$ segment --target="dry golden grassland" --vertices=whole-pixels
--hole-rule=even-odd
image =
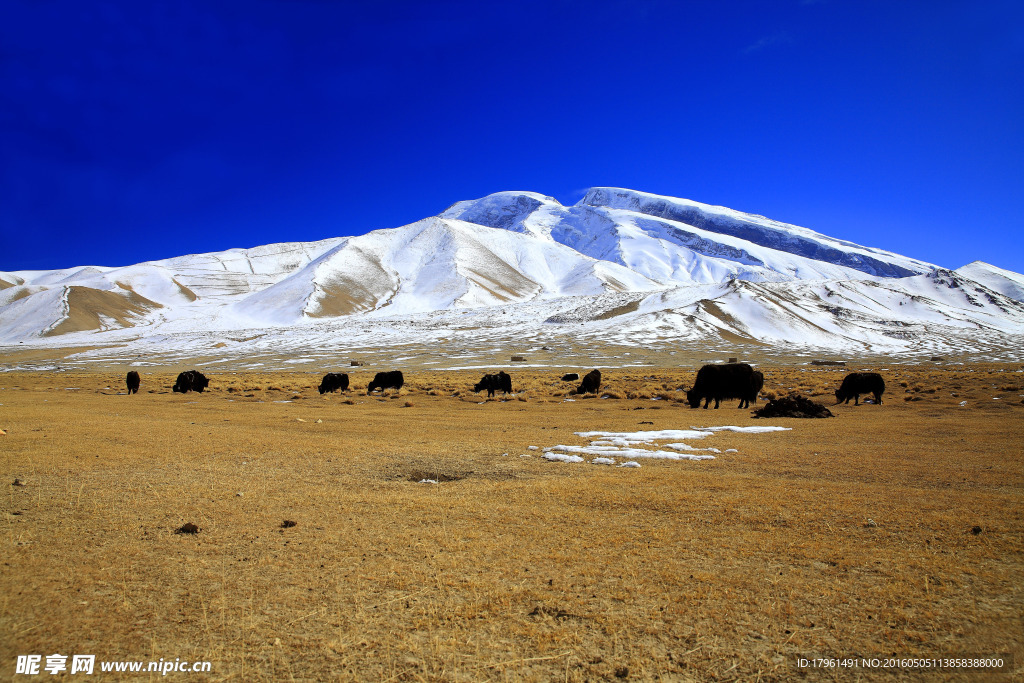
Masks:
[[[487,400],[469,390],[483,372],[410,372],[401,392],[366,397],[371,370],[351,368],[352,391],[320,397],[312,373],[216,374],[205,394],[172,394],[173,373],[143,374],[141,393],[126,396],[123,372],[2,374],[0,382],[0,507],[4,510],[0,575],[0,679],[12,678],[17,654],[95,654],[98,660],[210,660],[213,674],[169,674],[190,680],[444,680],[818,680],[836,673],[796,668],[797,657],[842,657],[1013,655],[1016,672],[993,676],[1019,680],[1024,662],[1024,404],[1024,376],[1019,365],[887,366],[884,405],[833,405],[832,392],[848,369],[763,365],[766,393],[803,392],[830,406],[837,418],[756,420],[730,400],[719,410],[690,410],[680,399],[694,372],[675,369],[605,369],[603,398],[568,397],[557,372],[510,370],[518,394],[509,400]],[[713,461],[640,460],[641,469],[549,462],[529,446],[586,445],[574,431],[622,431],[758,424],[789,426],[791,431],[757,434],[721,432],[692,445],[723,450]],[[860,670],[840,673],[846,680],[982,680],[994,675]],[[187,521],[201,528],[197,535],[174,534]]]

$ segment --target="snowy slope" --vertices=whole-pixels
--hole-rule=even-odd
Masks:
[[[1024,336],[1024,304],[992,290],[953,271],[942,270],[932,273],[904,278],[877,280],[753,282],[735,281],[711,287],[683,287],[647,296],[634,312],[619,317],[604,329],[591,332],[612,337],[655,340],[671,337],[694,340],[706,339],[777,346],[783,345],[864,353],[897,352],[923,348],[950,349],[965,341],[988,338],[1011,342]]]
[[[273,285],[341,241],[337,238],[313,243],[287,243],[179,257],[118,268],[89,266],[49,271],[22,271],[0,274],[0,297],[0,341],[22,340],[26,338],[90,330],[103,331],[117,328],[143,326],[186,318],[196,318],[196,327],[208,326],[214,318],[228,315],[223,306]],[[221,323],[230,325],[253,320],[224,319]],[[269,310],[265,322],[274,319]]]
[[[616,188],[592,188],[577,205],[625,210],[698,228],[708,233],[734,237],[759,246],[824,263],[845,267],[880,277],[901,277],[931,270],[934,265],[881,250],[862,246],[829,237],[808,229],[771,220],[764,217],[691,201]]]
[[[470,308],[565,295],[597,294],[606,291],[645,291],[657,289],[659,285],[621,266],[592,259],[560,244],[537,240],[529,236],[453,220],[430,218],[401,228],[375,231],[359,237],[349,238],[296,273],[237,304],[236,309],[255,319],[264,311],[275,311],[275,321],[295,321],[304,316],[320,317],[378,312],[395,315],[453,308]]]
[[[980,261],[975,261],[954,271],[965,277],[980,283],[991,289],[1016,300],[1024,302],[1024,276]]]
[[[614,188],[593,188],[573,207],[565,207],[552,198],[525,192],[501,192],[476,200],[456,203],[441,215],[557,241],[590,256],[619,263],[665,285],[678,285],[718,282],[730,278],[758,281],[779,281],[791,279],[832,279],[869,276],[900,277],[931,271],[935,266],[921,261],[835,239],[807,229],[732,210],[685,200]]]

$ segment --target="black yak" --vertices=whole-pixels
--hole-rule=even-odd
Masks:
[[[139,373],[136,371],[128,371],[126,378],[126,382],[128,394],[138,393],[141,381]]]
[[[601,374],[599,370],[595,369],[584,376],[581,383],[575,392],[576,394],[591,393],[597,393],[600,388],[601,380]]]
[[[186,393],[190,391],[202,392],[209,386],[209,381],[207,377],[200,372],[195,370],[190,370],[179,374],[172,390],[177,393]]]
[[[754,370],[748,363],[731,363],[722,365],[705,365],[698,371],[693,388],[686,392],[687,400],[691,408],[698,408],[702,399],[706,410],[713,398],[715,402],[715,409],[718,409],[723,399],[740,398],[739,408],[749,407],[751,401],[756,402],[758,394],[763,386],[763,374]]]
[[[392,388],[399,391],[404,383],[404,377],[401,371],[390,371],[388,372],[378,372],[368,386],[367,391],[367,395],[371,394],[375,389],[381,389],[382,393],[385,389]]]
[[[837,403],[848,403],[851,397],[855,399],[855,405],[859,405],[859,395],[869,393],[873,394],[876,403],[881,404],[885,386],[883,378],[877,373],[850,373],[844,379],[840,388],[835,391]]]
[[[338,390],[347,391],[349,384],[349,376],[345,373],[327,373],[323,378],[321,383],[318,388],[321,395],[327,392],[334,392]]]
[[[509,375],[503,371],[496,374],[486,374],[474,387],[473,392],[479,392],[485,389],[488,393],[488,397],[493,397],[496,391],[500,390],[505,394],[512,393],[511,379]]]
[[[561,381],[565,382],[570,381],[578,381],[579,377],[578,373],[567,373],[561,377]]]

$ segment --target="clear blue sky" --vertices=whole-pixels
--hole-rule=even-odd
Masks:
[[[812,0],[442,2],[291,0],[5,0],[0,6],[0,270],[127,264],[191,253],[352,234],[402,225],[442,211],[452,202],[504,190],[531,190],[573,204],[589,186],[618,186],[729,206],[954,268],[976,259],[1024,273],[1024,2]]]

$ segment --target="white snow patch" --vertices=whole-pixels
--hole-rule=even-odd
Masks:
[[[719,449],[710,447],[708,448],[696,448],[684,443],[670,443],[665,445],[666,447],[681,451],[692,452],[697,452],[701,451],[706,452],[721,453]]]
[[[733,426],[718,426],[714,427],[695,427],[689,430],[651,430],[631,432],[616,432],[598,431],[576,432],[577,436],[592,440],[588,446],[561,444],[544,448],[544,457],[549,460],[568,462],[582,462],[585,455],[598,456],[590,461],[594,464],[614,464],[614,458],[642,458],[668,460],[708,460],[716,458],[710,453],[721,454],[721,450],[713,447],[697,448],[683,442],[672,442],[663,446],[674,450],[649,449],[644,447],[654,445],[658,442],[674,439],[704,439],[718,432],[760,433],[791,430],[791,428],[768,426],[741,427]],[[725,452],[738,453],[737,449],[731,448]]]
[[[670,460],[699,460],[714,459],[714,455],[697,455],[658,450],[648,450],[640,448],[618,448],[601,446],[595,447],[559,445],[550,447],[544,457],[551,459],[560,459],[549,457],[553,455],[562,455],[552,451],[561,451],[565,453],[576,453],[586,455],[595,455],[604,456],[613,455],[621,457],[646,458]],[[581,458],[572,462],[581,462]]]
[[[707,432],[728,431],[742,433],[763,433],[781,431],[790,431],[792,428],[773,426],[751,426],[747,427],[727,426],[720,426],[716,427],[693,427],[696,429]]]
[[[557,461],[569,463],[575,463],[584,462],[584,458],[576,455],[569,455],[551,452],[546,452],[543,457],[551,461]]]
[[[691,430],[653,430],[630,432],[605,432],[601,431],[577,432],[576,435],[585,438],[603,438],[611,440],[619,440],[623,442],[640,443],[651,443],[656,440],[679,439],[696,439],[708,436],[705,429],[699,431],[695,428]]]

